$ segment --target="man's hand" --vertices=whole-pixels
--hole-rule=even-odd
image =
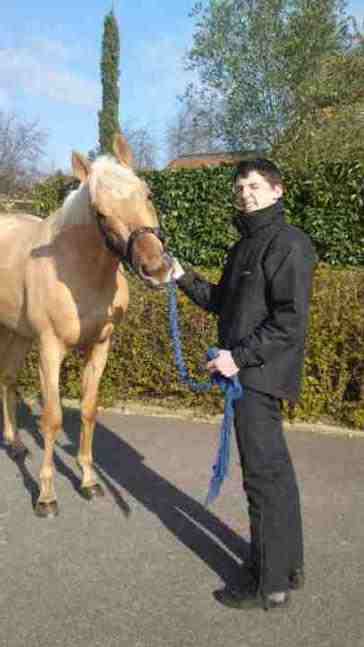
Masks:
[[[225,377],[229,378],[235,375],[240,371],[234,360],[230,351],[224,350],[219,350],[218,356],[214,359],[208,362],[206,366],[210,373],[219,372]]]
[[[185,271],[178,260],[179,259],[173,258],[172,273],[172,277],[174,280],[178,280],[180,278],[184,275]]]

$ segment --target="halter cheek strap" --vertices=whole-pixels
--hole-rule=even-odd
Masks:
[[[137,271],[133,264],[133,246],[137,239],[146,234],[152,234],[158,238],[163,243],[163,238],[159,228],[147,227],[141,227],[132,231],[127,241],[121,240],[116,237],[107,225],[107,219],[101,214],[97,212],[96,217],[97,223],[106,245],[108,249],[122,261],[127,262],[134,271]]]
[[[127,244],[124,240],[116,238],[106,223],[106,219],[102,214],[97,213],[96,218],[97,223],[103,239],[108,250],[118,257],[119,260],[123,260],[126,259],[127,249]]]

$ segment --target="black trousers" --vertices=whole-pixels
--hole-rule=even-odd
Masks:
[[[288,580],[291,573],[298,568],[303,568],[303,541],[299,494],[294,470],[282,428],[281,401],[273,396],[244,387],[244,397],[235,403],[235,429],[243,476],[243,484],[248,503],[251,537],[251,563],[262,594],[288,590]]]

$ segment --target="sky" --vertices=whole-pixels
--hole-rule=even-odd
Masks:
[[[196,19],[189,15],[197,0],[64,0],[57,2],[50,0],[3,0],[0,23],[0,112],[14,113],[24,120],[38,122],[40,128],[48,133],[44,168],[50,171],[57,169],[69,170],[72,149],[85,154],[97,144],[98,136],[97,114],[101,103],[100,60],[104,18],[113,5],[121,36],[120,123],[131,128],[146,128],[152,135],[158,151],[158,165],[162,167],[168,162],[165,140],[167,126],[178,112],[178,99],[192,78],[191,73],[185,70],[184,55],[191,45]],[[346,11],[364,22],[364,0],[351,0]]]

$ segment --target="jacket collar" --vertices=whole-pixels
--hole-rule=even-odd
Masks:
[[[249,237],[253,236],[260,229],[271,225],[284,223],[285,219],[284,215],[283,200],[279,199],[275,204],[255,212],[249,215],[241,215],[239,212],[234,218],[234,224],[241,235]]]

